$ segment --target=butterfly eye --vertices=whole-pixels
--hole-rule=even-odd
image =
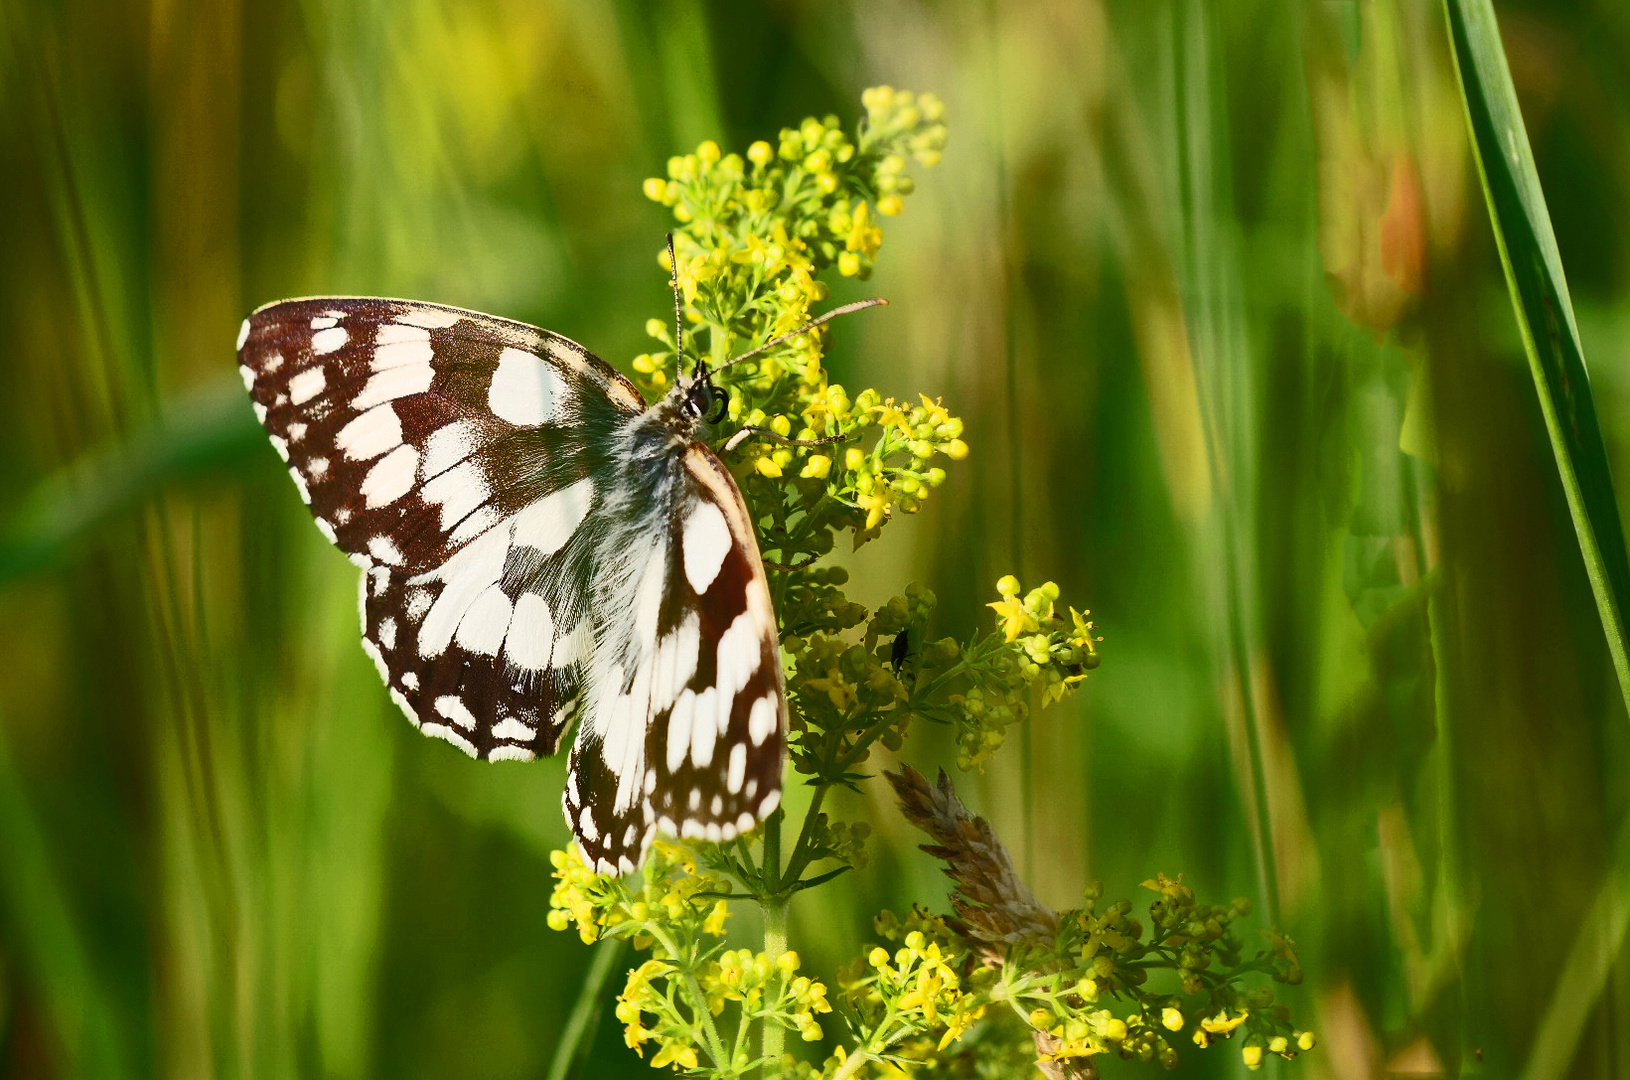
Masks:
[[[711,408],[706,418],[708,424],[714,424],[723,418],[728,408],[729,396],[722,388],[715,386],[708,386],[708,398],[711,404]]]

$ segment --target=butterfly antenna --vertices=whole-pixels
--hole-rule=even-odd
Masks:
[[[683,354],[683,329],[682,296],[679,280],[673,233],[669,231],[666,240],[672,274],[671,279],[675,312],[675,333],[676,371],[682,368]],[[696,368],[693,372],[693,377],[699,377],[707,372],[704,361],[698,356]]]
[[[885,306],[890,302],[880,297],[874,297],[844,305],[826,312],[795,330],[781,335],[739,356],[733,358],[712,369],[715,373],[736,364],[755,357],[784,342],[800,335],[840,316],[877,306]]]

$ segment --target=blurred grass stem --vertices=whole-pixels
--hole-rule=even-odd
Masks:
[[[604,1005],[603,996],[613,973],[617,970],[627,949],[627,941],[622,938],[604,938],[597,945],[588,970],[582,983],[555,1050],[546,1080],[568,1080],[576,1074],[589,1053]]]

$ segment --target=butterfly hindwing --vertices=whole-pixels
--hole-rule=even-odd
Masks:
[[[785,739],[784,695],[775,624],[768,587],[745,506],[730,474],[707,447],[693,443],[676,461],[676,502],[661,531],[633,561],[652,568],[631,587],[634,636],[630,646],[596,659],[597,682],[620,690],[598,702],[573,749],[572,777],[562,801],[587,856],[603,868],[634,865],[652,831],[724,841],[749,830],[778,804]]]

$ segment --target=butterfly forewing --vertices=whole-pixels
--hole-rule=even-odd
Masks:
[[[324,534],[346,552],[383,564],[422,572],[434,568],[502,518],[581,477],[597,465],[592,451],[620,421],[644,408],[637,394],[618,373],[567,339],[522,324],[456,308],[374,298],[320,298],[279,302],[257,310],[243,325],[239,367],[260,419]]]
[[[489,761],[554,753],[571,721],[581,718],[563,801],[569,822],[589,860],[605,871],[638,864],[655,830],[722,841],[749,829],[779,802],[786,708],[774,620],[761,560],[741,494],[713,452],[692,437],[694,425],[675,394],[650,409],[616,371],[566,338],[519,323],[441,305],[370,298],[317,298],[272,304],[251,314],[239,337],[239,365],[256,411],[323,533],[362,567],[363,643],[397,702],[420,729]]]

